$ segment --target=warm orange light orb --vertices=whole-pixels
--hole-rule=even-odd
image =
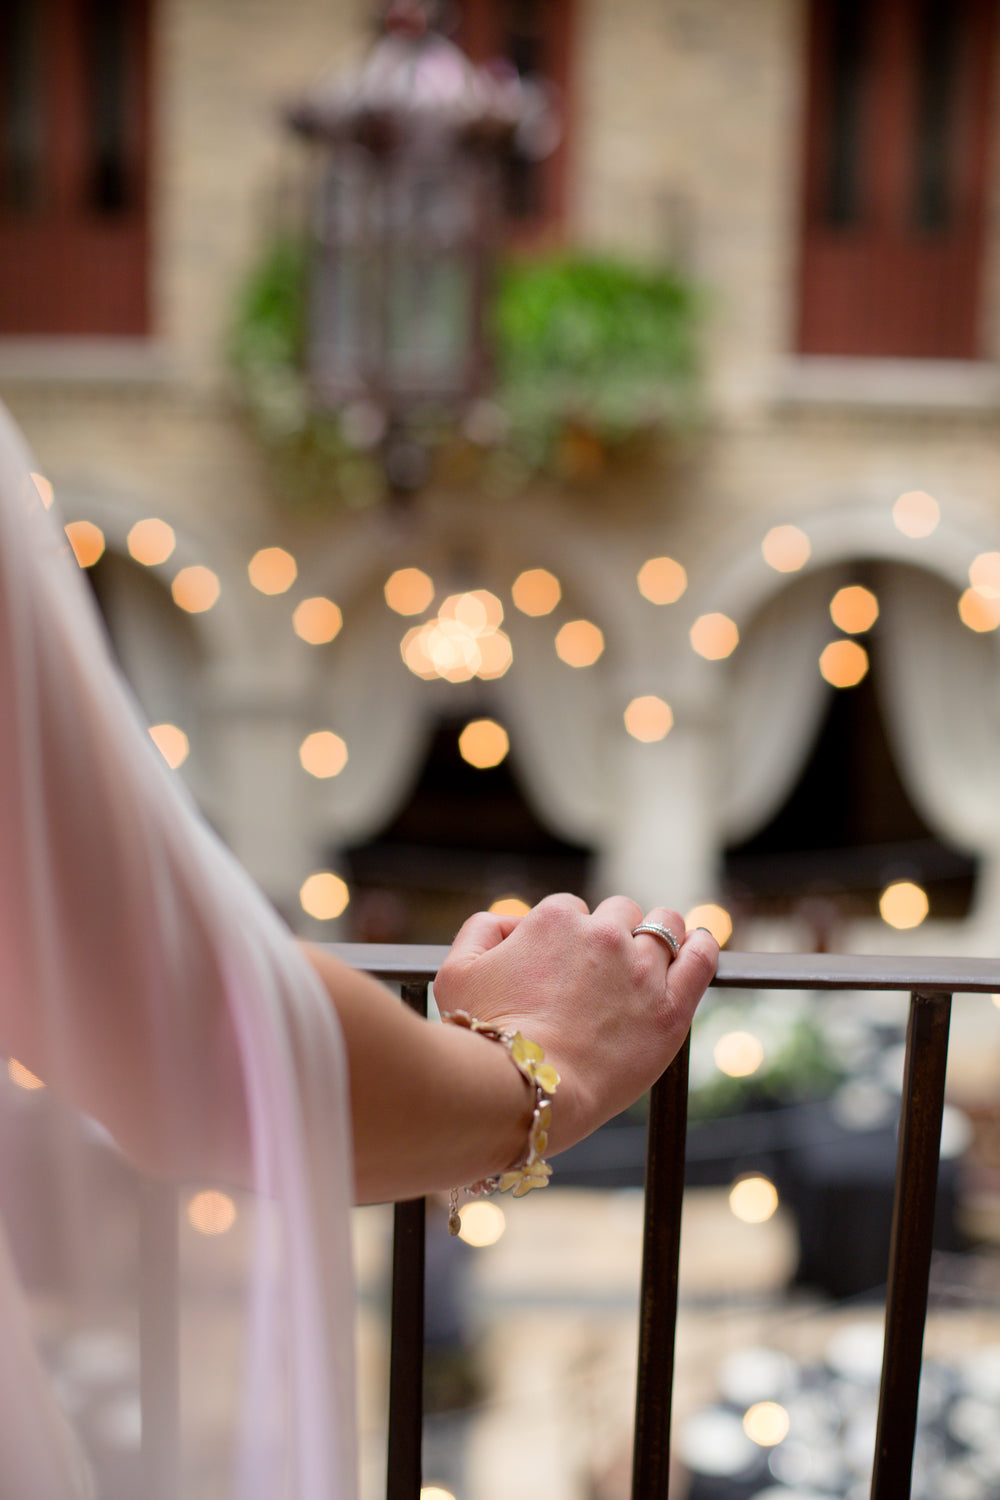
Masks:
[[[729,657],[738,645],[739,637],[738,628],[733,620],[724,614],[716,612],[700,616],[691,627],[689,638],[693,649],[704,658],[710,660],[720,660]]]
[[[803,567],[811,555],[811,544],[805,532],[795,525],[787,524],[773,527],[767,532],[760,547],[765,560],[774,570],[781,572],[797,571]]]
[[[599,659],[604,649],[604,636],[600,629],[593,623],[584,619],[579,619],[567,623],[558,632],[555,641],[556,651],[561,660],[571,667],[582,668],[591,666]]]
[[[862,633],[870,629],[880,614],[878,600],[872,591],[860,585],[850,585],[838,590],[831,601],[829,609],[832,621],[841,630],[848,634]]]
[[[880,896],[879,907],[882,918],[888,925],[898,930],[910,930],[922,924],[929,912],[929,899],[923,888],[911,881],[901,880],[890,883]]]
[[[311,596],[301,601],[295,608],[292,618],[293,629],[302,640],[311,645],[326,644],[333,640],[341,630],[343,622],[342,612],[335,602],[324,596]]]
[[[961,594],[957,607],[960,619],[967,628],[978,633],[985,633],[995,630],[1000,624],[1000,598],[985,597],[978,589],[971,587]]]
[[[174,579],[170,589],[176,605],[189,613],[205,612],[213,607],[219,598],[221,587],[218,576],[209,568],[199,565],[194,565],[181,569]]]
[[[866,675],[869,665],[868,655],[864,648],[855,641],[844,639],[829,643],[820,655],[819,664],[821,674],[833,687],[846,688],[857,685]]]
[[[420,614],[430,606],[435,592],[433,581],[426,573],[414,566],[394,571],[384,586],[384,597],[390,608],[402,615]]]
[[[150,726],[148,732],[167,764],[173,769],[179,768],[188,757],[190,746],[187,734],[180,727],[168,722]]]
[[[129,530],[126,540],[128,551],[134,560],[145,566],[155,566],[167,560],[175,550],[176,540],[173,528],[167,522],[155,517],[150,517],[137,521]]]
[[[916,539],[928,536],[935,530],[940,520],[940,507],[933,497],[923,491],[911,491],[900,495],[893,508],[893,520],[898,530],[908,537]]]
[[[506,730],[494,720],[486,718],[469,721],[460,735],[458,743],[460,754],[467,763],[478,769],[489,769],[500,764],[509,752],[509,738]]]
[[[300,889],[300,902],[304,911],[309,915],[320,921],[334,920],[341,915],[349,903],[349,890],[342,878],[330,871],[318,871],[309,876]]]
[[[548,570],[540,568],[523,571],[515,581],[511,589],[513,601],[518,610],[529,616],[538,617],[551,613],[561,599],[561,586],[558,579]]]
[[[331,731],[316,731],[306,736],[299,748],[300,762],[305,770],[315,778],[322,779],[334,777],[342,771],[348,760],[347,746],[340,736]]]
[[[104,534],[98,526],[85,520],[67,522],[65,532],[78,563],[81,568],[88,568],[94,565],[104,553],[106,544]]]
[[[674,723],[673,711],[666,701],[655,695],[647,695],[633,699],[624,711],[624,721],[627,732],[634,738],[645,743],[651,743],[663,740],[672,728]]]
[[[258,591],[267,595],[275,595],[287,592],[297,578],[298,570],[295,559],[284,548],[273,546],[262,549],[255,553],[248,566],[248,574],[251,583]]]
[[[648,559],[639,570],[637,577],[637,585],[640,592],[646,599],[657,605],[666,605],[677,601],[685,592],[687,585],[687,572],[681,564],[669,556],[661,556]]]

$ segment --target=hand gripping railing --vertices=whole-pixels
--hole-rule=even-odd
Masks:
[[[722,953],[714,986],[741,989],[909,991],[910,1002],[887,1292],[883,1362],[871,1500],[906,1500],[910,1494],[924,1328],[926,1314],[952,994],[1000,991],[1000,961],[735,953]],[[687,1044],[651,1092],[648,1132],[632,1500],[667,1500],[670,1426],[686,1127],[688,1051]],[[391,1326],[387,1500],[418,1500],[421,1484],[424,1240],[424,1202],[398,1204],[395,1213]],[[404,1001],[425,1013],[427,988],[446,954],[444,948],[343,944],[335,950],[350,963],[401,987]]]

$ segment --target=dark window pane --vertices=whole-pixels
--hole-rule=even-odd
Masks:
[[[914,169],[913,222],[917,228],[931,230],[948,225],[954,212],[953,171],[956,126],[959,106],[958,75],[960,37],[963,7],[952,0],[923,0],[919,17]]]
[[[25,212],[37,207],[43,198],[43,131],[40,8],[33,0],[6,0],[0,8],[0,206]]]
[[[844,226],[857,222],[863,213],[862,180],[864,114],[870,65],[870,13],[866,0],[836,0],[831,9],[829,154],[825,198],[825,217],[830,224]]]
[[[128,71],[129,60],[126,28],[127,0],[93,0],[90,41],[91,155],[90,206],[100,214],[113,215],[129,207],[134,189],[129,168]]]

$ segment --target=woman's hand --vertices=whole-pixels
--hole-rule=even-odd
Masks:
[[[519,1030],[542,1048],[561,1076],[550,1138],[552,1153],[569,1147],[640,1097],[663,1072],[683,1043],[699,1001],[715,972],[719,945],[703,928],[687,934],[681,915],[659,906],[646,913],[627,897],[610,897],[592,912],[575,896],[554,894],[519,919],[481,912],[465,921],[434,983],[435,1000],[443,1013],[460,1010],[502,1029]],[[681,943],[676,959],[665,940],[651,934],[631,935],[643,919],[667,927]]]

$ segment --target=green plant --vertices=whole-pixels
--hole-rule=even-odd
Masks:
[[[683,422],[690,411],[696,378],[701,299],[689,283],[673,272],[642,268],[607,257],[563,254],[557,257],[509,262],[499,274],[493,313],[493,330],[498,380],[497,401],[507,414],[506,436],[496,440],[499,459],[510,458],[507,470],[516,476],[558,464],[559,440],[568,425],[584,429],[597,444],[612,444]],[[338,418],[315,409],[304,370],[309,267],[304,244],[288,238],[274,241],[241,287],[229,349],[249,414],[272,459],[281,491],[308,505],[364,505],[381,492],[381,481],[373,458],[347,441]],[[448,431],[423,436],[447,441]]]

